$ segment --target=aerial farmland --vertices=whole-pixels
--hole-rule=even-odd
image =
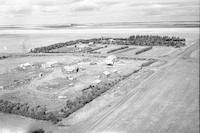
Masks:
[[[145,125],[145,121],[149,119],[155,127],[157,122],[152,120],[151,116],[155,115],[155,119],[160,119],[159,110],[166,115],[164,119],[170,120],[166,117],[169,115],[176,115],[176,111],[180,111],[178,107],[171,112],[162,112],[161,110],[167,111],[168,109],[180,104],[183,108],[187,108],[188,104],[197,102],[190,97],[197,88],[195,84],[191,85],[192,90],[188,90],[183,86],[193,79],[195,83],[198,78],[192,75],[198,72],[197,68],[198,53],[197,49],[199,44],[197,37],[193,39],[187,36],[181,37],[175,36],[139,35],[132,35],[126,38],[97,38],[73,40],[32,49],[28,53],[13,55],[1,55],[0,66],[0,112],[19,116],[46,124],[38,127],[47,131],[52,131],[60,133],[69,132],[73,133],[80,132],[88,132],[111,131],[113,128],[119,130],[131,130],[126,132],[139,131],[139,125],[132,126],[133,129],[126,127],[132,122],[142,120],[140,122]],[[158,125],[156,128],[146,127],[141,131],[144,132],[151,128],[152,132],[160,127]],[[177,83],[183,80],[187,80],[181,86]],[[185,79],[186,75],[191,75],[191,79]],[[181,103],[174,103],[179,97]],[[176,78],[176,72],[182,76]],[[183,103],[186,99],[190,100],[185,103]],[[186,60],[190,61],[191,63],[184,62]],[[182,91],[177,88],[183,87]],[[192,67],[192,72],[188,69]],[[154,114],[154,108],[157,114]],[[170,124],[163,121],[164,124]],[[177,98],[172,96],[178,95]],[[129,114],[132,119],[128,118]],[[191,111],[187,111],[188,115]],[[145,116],[149,113],[151,115]]]

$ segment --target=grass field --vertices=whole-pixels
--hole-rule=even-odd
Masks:
[[[26,57],[14,59],[9,60],[13,60],[11,65],[9,62],[11,61],[3,61],[4,66],[9,66],[5,70],[1,69],[2,70],[0,86],[3,86],[4,88],[1,92],[0,98],[5,100],[22,103],[27,103],[31,105],[44,105],[50,110],[58,110],[64,106],[66,99],[72,99],[80,95],[81,91],[82,90],[92,84],[95,84],[95,81],[98,80],[104,81],[106,79],[114,79],[119,77],[130,73],[135,70],[140,69],[141,65],[147,61],[121,60],[118,61],[112,66],[105,65],[104,58],[93,58],[65,56],[57,56],[35,57],[31,57]],[[68,74],[63,71],[63,67],[67,65],[70,66],[75,66],[80,67],[79,72],[75,73]],[[53,61],[58,60],[59,62],[53,67],[44,69],[41,64],[45,64],[45,62]],[[18,66],[19,64],[29,62],[33,65],[22,70]],[[106,71],[110,74],[108,76],[102,73]],[[67,79],[67,77],[71,77],[71,80]],[[39,76],[42,72],[43,76]],[[62,96],[63,98],[58,98]]]

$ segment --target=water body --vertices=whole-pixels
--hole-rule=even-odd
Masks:
[[[176,36],[178,35],[181,37],[189,36],[187,34],[193,32],[191,33],[195,33],[199,31],[198,28],[95,28],[86,29],[88,28],[81,29],[83,28],[77,29],[79,28],[73,29],[41,29],[18,29],[3,28],[5,29],[0,29],[0,53],[15,53],[26,52],[32,48],[49,45],[52,44],[60,42],[65,42],[70,40],[81,39],[97,38],[104,37],[127,37],[131,35],[136,34],[140,35],[143,34],[164,35]]]

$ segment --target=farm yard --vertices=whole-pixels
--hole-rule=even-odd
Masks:
[[[3,104],[9,100],[9,104],[4,108],[8,108],[7,106],[15,106],[15,104],[20,104],[19,111],[16,112],[14,107],[8,110],[2,108],[5,112],[9,112],[38,119],[46,120],[50,120],[56,123],[66,117],[111,88],[112,87],[119,82],[125,79],[131,75],[139,71],[144,67],[148,66],[156,62],[156,60],[137,60],[125,57],[125,59],[116,57],[124,53],[128,56],[131,57],[135,55],[140,55],[152,50],[152,47],[148,46],[128,46],[112,44],[83,44],[80,43],[76,44],[54,49],[50,52],[57,53],[83,53],[87,52],[88,54],[93,53],[106,56],[102,57],[84,56],[67,55],[63,54],[54,56],[48,55],[44,56],[44,55],[37,54],[41,56],[27,54],[29,55],[25,57],[9,58],[0,62],[2,67],[0,76],[1,80],[0,84],[1,92],[0,98],[4,100],[0,102]],[[21,108],[32,108],[33,112],[21,110]]]
[[[190,54],[197,46],[196,45],[187,45],[184,38],[174,37],[175,38],[154,36],[131,36],[127,39],[121,38],[116,38],[112,39],[108,38],[103,40],[99,39],[78,40],[55,44],[48,46],[32,49],[32,52],[24,54],[23,56],[11,57],[0,60],[0,111],[6,113],[14,114],[39,120],[51,122],[57,127],[53,130],[58,133],[67,132],[77,133],[82,131],[86,133],[92,131],[96,132],[101,131],[109,131],[114,127],[115,129],[122,128],[129,121],[133,122],[131,118],[136,122],[140,117],[146,120],[152,119],[140,113],[150,113],[156,116],[151,110],[157,109],[157,103],[161,109],[166,108],[159,104],[169,104],[173,103],[173,98],[171,99],[168,89],[173,92],[173,97],[180,91],[181,96],[185,99],[194,91],[195,85],[192,86],[192,90],[188,90],[188,93],[184,95],[181,90],[177,90],[178,86],[173,91],[175,81],[179,82],[183,80],[182,78],[187,76],[183,73],[186,71],[188,75],[193,74],[198,70],[189,72],[187,67],[196,66],[195,62],[199,53],[198,50],[190,55],[184,53]],[[179,77],[174,80],[179,71],[181,65],[185,66],[180,71],[183,77]],[[187,58],[192,64],[187,64],[183,58]],[[129,110],[139,116],[134,117]],[[157,38],[156,44],[151,43]],[[157,97],[160,101],[155,103]],[[155,90],[154,94],[150,89]],[[170,85],[165,79],[169,80]],[[185,108],[188,103],[183,105]],[[138,132],[137,128],[133,131]],[[130,120],[127,114],[130,114]],[[177,68],[173,67],[174,63]],[[174,69],[166,69],[172,67]],[[170,109],[167,105],[166,109]],[[165,96],[164,92],[168,93]]]
[[[58,116],[60,112],[64,107],[66,105],[66,101],[69,101],[75,99],[83,94],[86,89],[87,92],[88,87],[106,83],[110,84],[111,87],[113,83],[117,83],[128,75],[137,71],[141,69],[143,63],[149,62],[148,61],[132,60],[127,60],[117,59],[117,57],[113,56],[117,60],[112,63],[112,59],[109,63],[105,58],[94,58],[71,56],[47,56],[43,57],[39,56],[34,57],[28,56],[29,57],[15,58],[10,58],[9,62],[4,61],[5,66],[8,66],[6,70],[0,74],[1,81],[0,83],[1,89],[1,93],[0,97],[5,100],[16,103],[27,104],[32,107],[38,106],[45,106],[46,110],[53,112]],[[102,90],[98,95],[102,93],[107,90]],[[13,64],[8,63],[12,60]],[[27,63],[29,60],[32,62]]]

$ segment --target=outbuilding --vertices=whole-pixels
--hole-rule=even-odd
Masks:
[[[79,67],[75,66],[64,66],[64,71],[68,73],[74,73],[77,72],[75,73],[79,72]]]
[[[89,42],[89,46],[95,45],[94,44],[94,42]]]
[[[117,61],[117,57],[115,55],[111,55],[109,56],[105,59],[105,63],[108,65],[114,65],[114,61],[115,63]]]

